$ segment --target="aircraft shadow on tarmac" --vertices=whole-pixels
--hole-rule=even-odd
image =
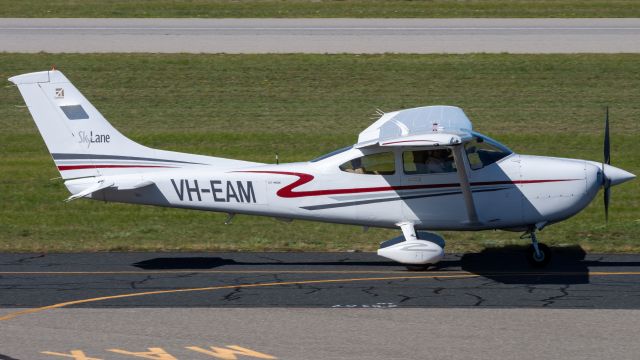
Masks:
[[[478,253],[466,253],[457,261],[443,261],[437,264],[438,269],[447,269],[453,267],[458,267],[463,270],[505,284],[584,284],[589,283],[589,266],[597,266],[598,261],[585,261],[586,253],[580,246],[563,247],[553,249],[553,260],[544,268],[531,268],[525,256],[528,246],[513,245],[502,247],[486,248]]]
[[[6,355],[0,354],[0,360],[18,360],[20,359],[16,359],[12,357]]]
[[[437,271],[464,271],[479,275],[497,282],[507,284],[582,284],[589,283],[589,268],[600,267],[640,267],[640,262],[622,262],[585,259],[586,253],[580,246],[554,248],[554,258],[550,265],[543,269],[532,269],[526,261],[525,253],[528,246],[507,246],[505,247],[487,248],[477,253],[467,253],[454,260],[447,258],[430,269]],[[402,265],[382,259],[378,261],[367,261],[359,260],[360,256],[355,256],[339,261],[286,261],[265,259],[265,261],[237,261],[233,259],[213,256],[209,257],[158,257],[138,262],[131,265],[146,270],[197,270],[212,269],[224,266],[228,270],[233,270],[235,265],[250,272],[252,266],[258,267],[262,270],[271,270],[278,271],[278,267],[295,267],[298,271],[301,265],[306,270],[318,270],[321,266],[330,271],[332,266],[361,268],[372,267],[388,267],[392,270],[403,269]]]

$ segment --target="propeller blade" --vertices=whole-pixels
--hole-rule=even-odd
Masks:
[[[604,162],[605,164],[609,164],[611,163],[610,154],[610,145],[609,124],[609,110],[607,106],[605,109],[605,125],[604,146]]]
[[[609,121],[609,111],[608,106],[605,109],[605,123],[604,146],[603,145],[604,156],[602,170],[602,184],[604,191],[604,199],[605,219],[608,224],[608,213],[611,193],[610,186],[611,188],[611,183],[605,172],[605,164],[609,166],[611,162],[610,155],[610,144]]]
[[[606,186],[604,190],[604,201],[605,215],[605,219],[608,224],[608,213],[610,198],[610,186]]]

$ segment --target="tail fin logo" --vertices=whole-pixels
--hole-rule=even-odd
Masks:
[[[93,131],[85,132],[87,131],[79,131],[78,133],[79,139],[78,144],[86,144],[88,149],[92,144],[99,143],[110,143],[111,139],[109,134],[94,134]]]
[[[55,97],[58,98],[64,98],[64,89],[62,88],[56,88],[55,91]]]

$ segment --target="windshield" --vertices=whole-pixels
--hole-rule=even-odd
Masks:
[[[477,170],[483,168],[496,162],[513,153],[510,149],[494,140],[474,132],[474,139],[471,141],[465,144],[465,150],[472,170]]]
[[[338,149],[323,155],[310,161],[311,162],[317,162],[333,156],[346,151],[352,148],[353,146],[351,145],[346,147]]]
[[[509,154],[513,153],[513,151],[503,144],[485,135],[473,131],[471,132],[474,137],[479,138],[481,142],[486,142],[499,149],[503,152]]]

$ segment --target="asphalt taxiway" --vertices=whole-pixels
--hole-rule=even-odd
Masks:
[[[89,53],[100,52],[221,53],[385,53],[473,53],[477,52],[544,53],[640,53],[640,19],[627,18],[623,19],[22,19],[0,19],[0,51],[14,52]]]
[[[0,359],[48,359],[57,358],[102,359],[151,358],[156,359],[259,358],[300,359],[416,359],[429,352],[431,358],[466,359],[471,351],[486,351],[476,358],[536,358],[561,356],[565,358],[630,358],[640,351],[640,345],[634,340],[640,333],[640,255],[586,255],[579,247],[557,250],[552,267],[534,271],[526,265],[522,247],[488,249],[477,254],[449,255],[434,270],[412,273],[371,253],[105,253],[83,254],[0,254]],[[544,344],[543,349],[536,349],[536,344]]]
[[[396,307],[522,307],[640,309],[640,255],[586,255],[579,247],[556,250],[554,265],[545,269],[535,270],[528,268],[521,247],[500,249],[488,249],[478,254],[448,255],[438,266],[427,272],[411,272],[372,253],[106,253],[84,254],[0,254],[0,306],[6,309],[18,307],[37,308],[62,304],[66,307]]]

